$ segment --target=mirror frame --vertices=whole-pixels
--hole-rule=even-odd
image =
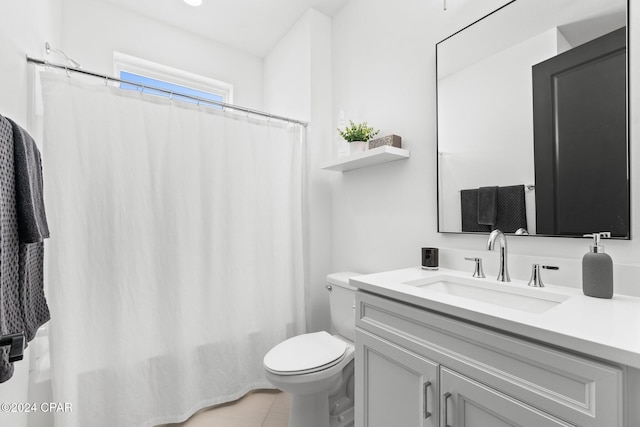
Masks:
[[[451,231],[447,231],[441,230],[440,223],[441,216],[440,209],[441,200],[440,187],[440,160],[438,155],[440,146],[439,118],[438,65],[438,47],[440,44],[493,15],[519,0],[511,0],[506,3],[436,43],[435,47],[436,95],[436,188],[436,192],[437,198],[436,211],[437,233],[460,235],[487,235],[490,233],[481,231],[477,232]],[[628,184],[627,190],[629,203],[629,231],[626,237],[612,237],[612,239],[619,240],[632,240],[632,228],[633,218],[632,213],[631,186],[631,180],[632,170],[630,146],[631,136],[630,95],[630,45],[630,21],[629,12],[631,0],[625,0],[626,6],[626,103],[626,132],[627,136],[626,141],[627,156]],[[525,234],[527,235],[518,235],[514,233],[508,233],[509,236],[546,237],[573,238],[583,238],[583,236],[575,235]]]

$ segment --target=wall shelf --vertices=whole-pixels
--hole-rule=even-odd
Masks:
[[[392,146],[383,146],[362,152],[351,154],[348,156],[334,160],[325,164],[321,169],[345,172],[351,170],[375,165],[397,160],[405,159],[410,157],[410,151]]]

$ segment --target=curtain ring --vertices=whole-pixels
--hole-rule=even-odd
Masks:
[[[109,76],[105,75],[105,86],[108,87],[108,77]]]
[[[72,77],[71,76],[69,70],[67,66],[64,67],[68,78]]]
[[[170,92],[169,97],[170,100],[172,100],[173,96],[173,92]]]

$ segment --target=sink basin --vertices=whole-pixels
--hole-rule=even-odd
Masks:
[[[486,282],[480,279],[467,278],[445,275],[439,275],[434,277],[424,278],[403,282],[405,284],[417,287],[428,293],[438,293],[499,306],[531,313],[542,313],[558,305],[567,300],[569,296],[550,292],[539,288],[519,287],[512,284],[506,284]]]

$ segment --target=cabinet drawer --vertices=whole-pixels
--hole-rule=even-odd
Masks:
[[[580,356],[548,347],[466,322],[447,317],[440,314],[363,292],[358,290],[356,300],[356,326],[439,363],[541,410],[574,424],[587,427],[622,426],[622,369]]]

